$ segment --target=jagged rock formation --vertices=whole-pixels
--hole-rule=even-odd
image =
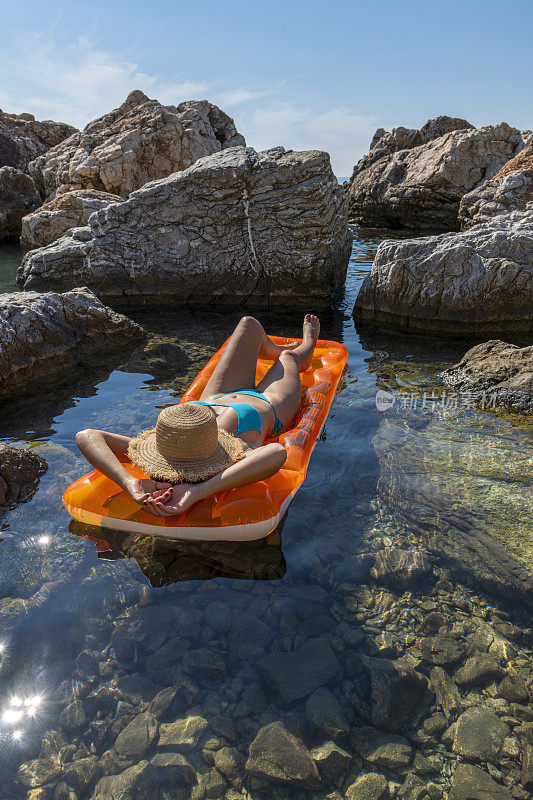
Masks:
[[[501,215],[461,233],[453,233],[400,241],[385,241],[379,246],[371,272],[364,280],[354,307],[354,318],[379,323],[386,322],[416,330],[449,334],[527,331],[532,328],[533,286],[533,204],[529,204],[524,211]]]
[[[106,352],[110,349],[143,338],[142,329],[129,319],[107,308],[87,288],[79,288],[64,294],[47,293],[39,294],[34,292],[5,294],[0,295],[0,400],[6,400],[21,391],[41,390],[44,383],[61,375],[99,352]]]
[[[169,306],[186,303],[193,306],[256,304],[269,307],[291,306],[324,307],[344,283],[351,244],[343,193],[331,169],[328,154],[319,151],[297,152],[278,148],[260,153],[246,147],[233,147],[200,160],[192,166],[134,192],[127,201],[105,207],[91,216],[88,227],[78,228],[51,245],[26,254],[19,273],[19,282],[27,289],[50,289],[61,291],[85,284],[112,307]]]
[[[29,162],[78,131],[75,127],[62,123],[50,121],[37,121],[32,114],[9,114],[0,110],[0,166],[11,166],[26,172]]]
[[[30,163],[29,171],[44,196],[49,199],[60,193],[76,189],[94,189],[126,197],[149,181],[160,179],[176,171],[187,168],[199,158],[232,146],[245,144],[244,138],[237,132],[233,120],[216,106],[206,101],[187,101],[176,106],[165,106],[136,90],[131,92],[120,107],[89,123],[84,130]]]
[[[16,237],[20,234],[21,221],[23,217],[38,207],[41,201],[35,185],[32,179],[20,170],[8,166],[0,167],[0,240],[8,238]]]
[[[533,135],[528,143],[520,153],[506,163],[493,178],[485,182],[462,197],[459,209],[459,218],[462,228],[465,229],[481,222],[486,222],[495,216],[517,210],[523,210],[529,202],[533,202]]]
[[[402,126],[394,128],[389,132],[382,128],[377,129],[371,141],[369,153],[362,157],[354,168],[352,179],[360,172],[381,158],[402,150],[414,148],[427,143],[456,130],[475,130],[474,126],[464,119],[445,116],[441,116],[428,120],[421,129],[406,128]]]
[[[491,340],[470,348],[460,362],[441,374],[446,385],[461,393],[466,393],[473,399],[486,402],[494,397],[495,405],[512,407],[525,412],[533,413],[533,346],[523,348],[497,340]]]
[[[459,203],[463,195],[493,176],[525,144],[521,132],[505,123],[475,129],[464,120],[457,120],[444,117],[431,120],[419,131],[396,129],[390,134],[379,130],[372,141],[371,152],[357,164],[347,189],[347,198],[350,218],[360,224],[383,228],[402,228],[425,231],[454,230],[459,227],[458,216]]]
[[[111,203],[119,202],[123,199],[119,196],[91,189],[78,189],[59,195],[22,219],[21,245],[25,249],[32,249],[45,246],[57,240],[72,228],[87,225],[89,217],[95,211],[105,207]]]
[[[29,450],[12,447],[6,444],[0,443],[0,508],[25,501],[30,498],[37,486],[40,476],[47,470],[47,464],[41,457]]]

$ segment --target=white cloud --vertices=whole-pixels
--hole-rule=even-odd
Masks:
[[[38,35],[19,43],[12,55],[4,56],[0,65],[0,82],[4,87],[13,83],[13,76],[22,76],[18,86],[10,91],[0,89],[0,107],[12,112],[30,111],[38,118],[52,118],[82,127],[89,121],[121,104],[131,90],[139,89],[167,104],[176,104],[186,99],[204,97],[213,85],[203,81],[162,81],[159,77],[142,72],[134,61],[119,53],[112,53],[97,47],[87,37],[81,37],[74,43],[60,48],[52,35]]]
[[[291,149],[322,149],[331,153],[333,166],[337,175],[349,175],[355,162],[366,150],[377,122],[346,107],[318,111],[288,103],[273,102],[265,106],[258,105],[258,99],[285,90],[283,85],[263,91],[242,86],[234,88],[222,86],[220,81],[192,80],[187,76],[164,80],[159,76],[143,72],[134,59],[124,53],[108,51],[96,45],[89,36],[80,37],[76,41],[59,45],[54,29],[13,41],[0,62],[0,92],[0,107],[9,112],[31,112],[39,119],[53,119],[70,123],[82,128],[91,120],[117,107],[133,89],[140,89],[165,104],[175,105],[186,99],[209,99],[231,113],[236,108],[236,124],[250,145],[260,150],[280,144]]]
[[[248,102],[271,93],[268,91],[253,91],[242,89],[236,89],[232,90],[218,92],[213,95],[215,102],[223,108],[228,108]]]
[[[281,144],[287,148],[298,149],[321,149],[330,153],[334,170],[337,175],[347,176],[351,174],[353,166],[363,153],[368,151],[369,142],[376,127],[376,119],[355,113],[347,107],[340,107],[317,113],[309,108],[301,108],[285,103],[257,109],[248,117],[244,116],[240,121],[240,128],[249,143],[258,149],[263,149]]]

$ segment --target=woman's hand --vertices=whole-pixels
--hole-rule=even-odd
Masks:
[[[154,493],[151,499],[147,501],[151,512],[159,516],[167,516],[180,515],[190,508],[194,504],[202,498],[198,485],[194,484],[181,483],[173,486],[169,489]]]
[[[155,514],[152,504],[157,500],[170,496],[169,492],[173,488],[171,483],[165,482],[160,482],[150,479],[138,479],[133,477],[125,482],[125,488],[135,502],[139,504],[145,510]]]

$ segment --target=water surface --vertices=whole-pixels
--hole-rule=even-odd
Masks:
[[[317,640],[338,667],[317,677],[313,689],[328,684],[352,730],[374,722],[360,691],[361,658],[403,658],[426,675],[432,665],[420,656],[418,627],[430,611],[442,611],[460,641],[494,623],[489,643],[508,642],[510,664],[528,672],[527,605],[507,576],[532,560],[531,437],[524,421],[469,407],[445,408],[427,401],[428,394],[443,392],[437,374],[460,358],[473,342],[432,340],[355,327],[350,313],[361,281],[368,272],[381,236],[356,230],[344,301],[323,323],[322,337],[341,340],[349,350],[347,369],[303,484],[282,527],[264,541],[248,544],[223,543],[189,545],[107,533],[72,522],[60,504],[63,490],[88,467],[75,448],[74,435],[80,428],[97,427],[132,435],[154,423],[160,408],[175,401],[234,326],[239,314],[179,314],[174,318],[138,317],[152,335],[146,349],[116,355],[93,369],[84,369],[54,391],[4,410],[0,440],[35,449],[50,465],[31,501],[5,513],[0,520],[0,799],[23,798],[32,786],[46,785],[43,797],[90,798],[101,774],[117,774],[162,752],[183,752],[197,777],[193,798],[321,798],[335,790],[342,792],[364,771],[382,772],[394,790],[412,773],[447,790],[456,759],[437,736],[423,748],[427,771],[394,763],[371,765],[348,735],[336,737],[347,758],[316,794],[294,782],[282,787],[243,771],[241,763],[259,729],[280,721],[310,749],[330,738],[312,720],[305,686],[294,703],[283,700],[262,659],[270,653],[282,663],[285,654],[302,652],[301,674],[310,668],[309,642]],[[163,737],[164,725],[189,716],[208,720],[186,745],[158,745],[157,732],[143,743],[138,731],[119,757],[112,748],[124,726],[146,710],[150,701],[166,687],[174,687],[171,701],[150,706]],[[434,563],[406,586],[375,582],[368,570],[375,555],[396,546],[430,553]],[[0,250],[0,290],[11,291],[19,253],[14,247]],[[150,797],[188,797],[174,765],[168,784],[152,787]],[[270,315],[262,320],[270,332],[295,336],[301,321]],[[396,402],[389,412],[376,410],[376,390],[389,391]],[[235,770],[221,768],[223,747],[234,748]],[[469,703],[481,705],[499,693],[481,690]],[[418,722],[437,711],[429,695]],[[136,797],[146,797],[142,767]],[[501,774],[515,774],[519,756]],[[423,747],[412,740],[413,756]]]

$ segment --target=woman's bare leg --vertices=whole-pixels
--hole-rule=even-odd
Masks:
[[[300,372],[304,372],[310,365],[320,330],[320,322],[315,315],[308,314],[304,319],[303,330],[303,343],[293,350],[283,352],[258,385],[257,389],[265,395],[273,405],[280,420],[286,429],[294,417],[300,405],[301,399],[301,387]]]
[[[214,396],[235,391],[239,389],[254,389],[258,356],[270,359],[278,359],[282,352],[295,345],[281,346],[275,345],[267,335],[259,321],[251,316],[241,318],[235,329],[222,355],[202,393],[202,398]]]

